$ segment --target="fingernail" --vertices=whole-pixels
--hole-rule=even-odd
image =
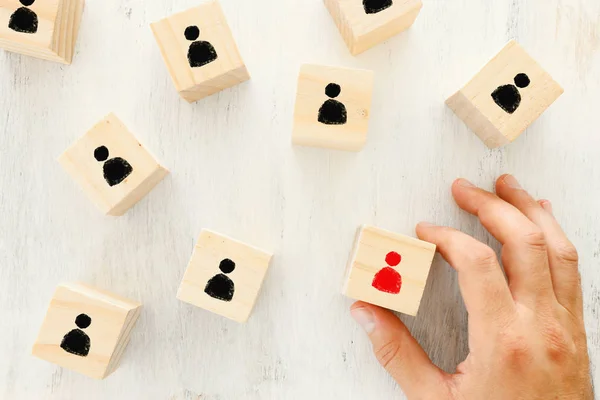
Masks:
[[[505,175],[503,179],[503,181],[506,185],[515,189],[522,189],[522,188],[518,181],[511,175]]]
[[[553,207],[550,201],[546,200],[541,200],[540,203],[543,209],[552,214],[553,214]]]
[[[374,317],[371,311],[370,311],[362,307],[351,310],[351,315],[360,326],[364,329],[367,334],[369,334],[373,332],[375,328],[375,322]]]
[[[458,181],[458,185],[464,187],[466,187],[471,188],[476,186],[469,181],[465,179],[461,178]]]

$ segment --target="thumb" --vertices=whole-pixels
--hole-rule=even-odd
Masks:
[[[425,398],[440,399],[448,398],[447,374],[433,364],[427,355],[402,322],[390,311],[383,308],[359,301],[351,307],[351,315],[363,328],[369,336],[373,346],[373,350],[377,359],[400,386],[409,399],[421,399]]]

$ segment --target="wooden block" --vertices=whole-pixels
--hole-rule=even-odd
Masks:
[[[85,0],[0,0],[0,47],[10,51],[39,58],[66,64],[71,63]]]
[[[294,116],[294,124],[292,138],[293,143],[299,145],[330,148],[351,151],[358,151],[363,148],[366,142],[374,79],[373,71],[313,65],[302,65],[300,70]]]
[[[256,248],[230,238],[208,230],[203,230],[199,238],[177,294],[177,298],[182,301],[224,316],[238,322],[245,322],[251,313],[270,262],[272,255]]]
[[[436,246],[430,243],[370,226],[362,226],[358,231],[352,255],[349,261],[347,278],[343,292],[346,296],[414,316],[417,314],[426,283],[428,274],[436,251]]]
[[[132,329],[136,322],[141,310],[142,304],[81,283],[60,284],[54,294],[45,318],[32,350],[34,356],[97,379],[103,379],[117,368]]]
[[[176,89],[185,100],[193,102],[250,79],[249,75],[237,47],[221,7],[218,1],[210,1],[201,5],[173,15],[150,25],[155,37]]]
[[[513,141],[555,101],[563,92],[563,88],[533,59],[525,51],[516,41],[512,40],[465,86],[449,98],[446,103],[479,137],[488,147],[493,148],[505,145]]]
[[[119,119],[114,114],[110,114],[97,124],[59,157],[59,161],[62,166],[82,187],[93,202],[105,213],[116,216],[122,215],[132,206],[153,189],[168,173],[138,141]]]
[[[351,53],[357,55],[407,29],[413,24],[422,7],[422,0],[323,0]]]

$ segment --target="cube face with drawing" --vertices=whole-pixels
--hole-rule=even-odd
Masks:
[[[176,297],[180,300],[223,316],[238,322],[245,322],[251,313],[270,263],[271,254],[241,242],[208,230],[203,230],[197,242],[178,292]]]
[[[409,28],[415,21],[422,7],[422,0],[323,0],[351,53],[357,55]]]
[[[436,250],[436,246],[430,243],[370,226],[362,226],[358,231],[352,255],[349,261],[347,278],[343,291],[346,296],[410,315],[416,316],[423,295],[428,275]]]
[[[131,332],[139,316],[141,309],[140,303],[80,283],[59,284],[53,296],[48,310],[32,351],[34,356],[97,379],[102,379],[115,371],[129,340]]]
[[[149,192],[161,181],[168,172],[165,168],[161,166],[114,114],[110,114],[97,124],[59,157],[59,161],[62,166],[79,184],[94,203],[106,214],[118,216],[123,214]]]
[[[374,80],[373,71],[305,64],[301,66],[298,82],[292,134],[292,142],[297,145],[329,148],[350,151],[359,151],[364,147],[367,138]]]
[[[84,0],[0,0],[0,47],[9,51],[57,62],[67,64],[71,63],[84,4]]]
[[[225,17],[222,9],[218,1],[210,1],[201,5],[173,15],[150,25],[172,79],[177,90],[182,97],[189,102],[193,102],[245,81],[250,78]]]
[[[449,98],[446,103],[489,148],[500,147],[513,141],[553,103],[563,92],[562,87],[513,39],[469,82],[461,89]]]

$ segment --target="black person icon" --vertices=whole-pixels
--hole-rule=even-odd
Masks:
[[[519,73],[514,78],[515,85],[509,84],[498,87],[491,95],[496,104],[509,114],[513,114],[518,108],[521,102],[521,96],[518,88],[525,88],[529,86],[530,80],[528,76],[523,73]]]
[[[95,149],[94,154],[95,159],[100,162],[106,161],[103,166],[104,179],[111,187],[120,183],[132,173],[133,169],[131,165],[127,161],[122,158],[118,157],[107,160],[109,156],[109,151],[105,146],[101,146]]]
[[[234,282],[224,274],[230,274],[235,268],[235,262],[229,259],[224,259],[219,263],[219,268],[222,272],[221,274],[217,274],[208,281],[204,290],[206,294],[216,299],[228,302],[232,300],[234,293]]]
[[[340,102],[334,99],[341,93],[341,87],[335,83],[331,83],[326,86],[325,92],[328,97],[330,97],[320,108],[318,114],[318,121],[324,124],[331,125],[344,125],[347,121],[347,114],[346,107]]]
[[[27,7],[31,6],[36,0],[20,0],[20,3],[24,6],[19,8],[10,16],[9,23],[8,27],[13,30],[17,32],[23,33],[32,34],[36,33],[38,29],[38,18],[36,13],[28,8]]]
[[[184,34],[187,39],[194,42],[190,46],[188,52],[188,59],[190,67],[200,67],[216,60],[218,56],[215,49],[212,44],[206,41],[196,41],[200,35],[200,31],[198,27],[193,25],[187,27]]]
[[[75,322],[79,329],[73,329],[64,336],[61,342],[60,347],[67,352],[79,356],[86,357],[89,353],[91,342],[89,336],[81,329],[85,329],[91,325],[91,318],[85,314],[81,314],[76,317]]]
[[[394,1],[390,0],[363,0],[364,11],[368,14],[375,14],[380,12],[392,6]]]

